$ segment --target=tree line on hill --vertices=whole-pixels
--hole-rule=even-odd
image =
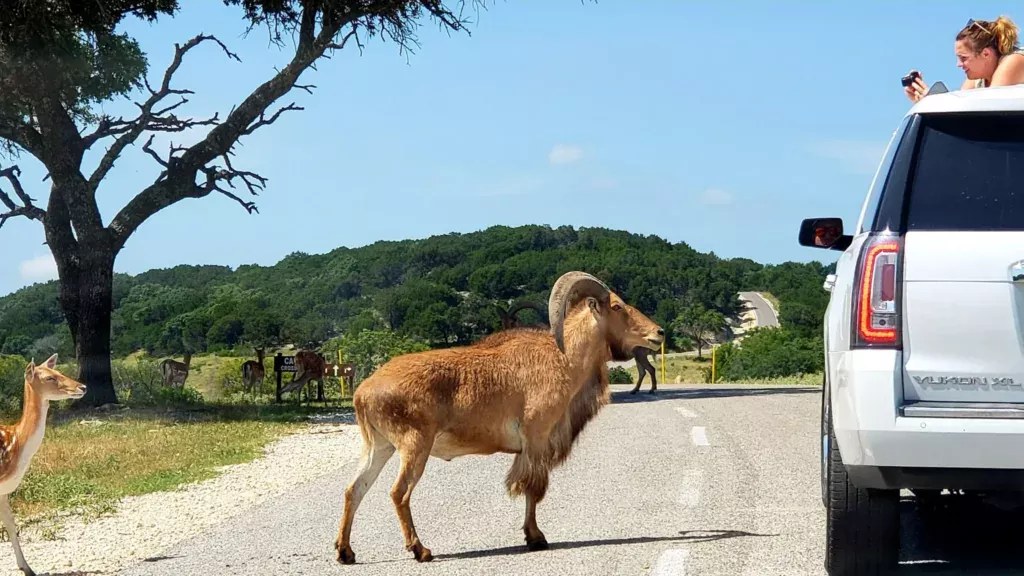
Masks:
[[[496,226],[475,233],[454,233],[404,241],[383,241],[357,248],[339,248],[325,254],[292,253],[273,266],[180,266],[115,277],[111,338],[115,358],[143,350],[156,357],[276,346],[287,343],[314,348],[342,335],[371,331],[389,331],[432,348],[465,345],[502,327],[502,312],[518,301],[531,301],[545,307],[549,289],[560,274],[571,269],[585,270],[603,279],[626,300],[671,331],[670,349],[686,349],[694,346],[693,324],[711,316],[732,317],[740,311],[739,290],[768,291],[778,299],[782,332],[776,339],[808,341],[799,346],[805,349],[819,339],[828,294],[821,288],[825,276],[835,268],[817,262],[764,265],[745,258],[724,259],[696,251],[683,242],[671,243],[659,237],[607,229],[529,225],[516,227]],[[58,305],[58,284],[53,281],[27,287],[0,299],[0,353],[44,357],[53,352],[72,353],[70,333]],[[546,323],[533,309],[518,313],[520,324]]]

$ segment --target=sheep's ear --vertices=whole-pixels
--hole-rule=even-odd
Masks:
[[[599,313],[599,303],[596,297],[587,297],[586,302],[590,310],[595,314]]]

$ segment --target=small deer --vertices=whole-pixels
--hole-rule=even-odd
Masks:
[[[296,370],[293,374],[293,380],[280,391],[284,394],[298,389],[309,382],[318,381],[322,386],[326,370],[324,359],[315,351],[307,350],[299,350],[295,356],[295,362]],[[307,402],[309,399],[309,394],[307,390]],[[301,390],[299,393],[301,398]]]
[[[254,389],[254,386],[258,383],[261,391],[262,389],[265,376],[264,357],[265,352],[263,348],[256,348],[256,352],[258,360],[256,361],[250,360],[243,363],[241,369],[243,387],[247,389]]]
[[[24,557],[17,535],[17,529],[8,496],[17,489],[44,437],[49,401],[83,398],[87,386],[55,371],[57,355],[53,354],[44,364],[37,366],[32,362],[26,367],[22,416],[19,422],[12,426],[0,426],[0,518],[11,541],[19,569],[27,576],[35,576]]]
[[[169,358],[164,360],[161,364],[161,368],[164,386],[183,387],[184,383],[188,376],[190,370],[191,352],[185,352],[183,363]]]

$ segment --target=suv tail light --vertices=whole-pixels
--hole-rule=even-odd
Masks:
[[[856,347],[900,348],[900,292],[899,287],[900,257],[902,241],[899,236],[889,234],[871,235],[862,247],[855,278],[853,335],[852,344]]]

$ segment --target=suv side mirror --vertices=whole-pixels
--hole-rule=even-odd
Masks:
[[[845,250],[851,243],[853,237],[843,234],[843,223],[841,218],[811,218],[802,220],[798,238],[799,244],[803,246],[826,249]]]

